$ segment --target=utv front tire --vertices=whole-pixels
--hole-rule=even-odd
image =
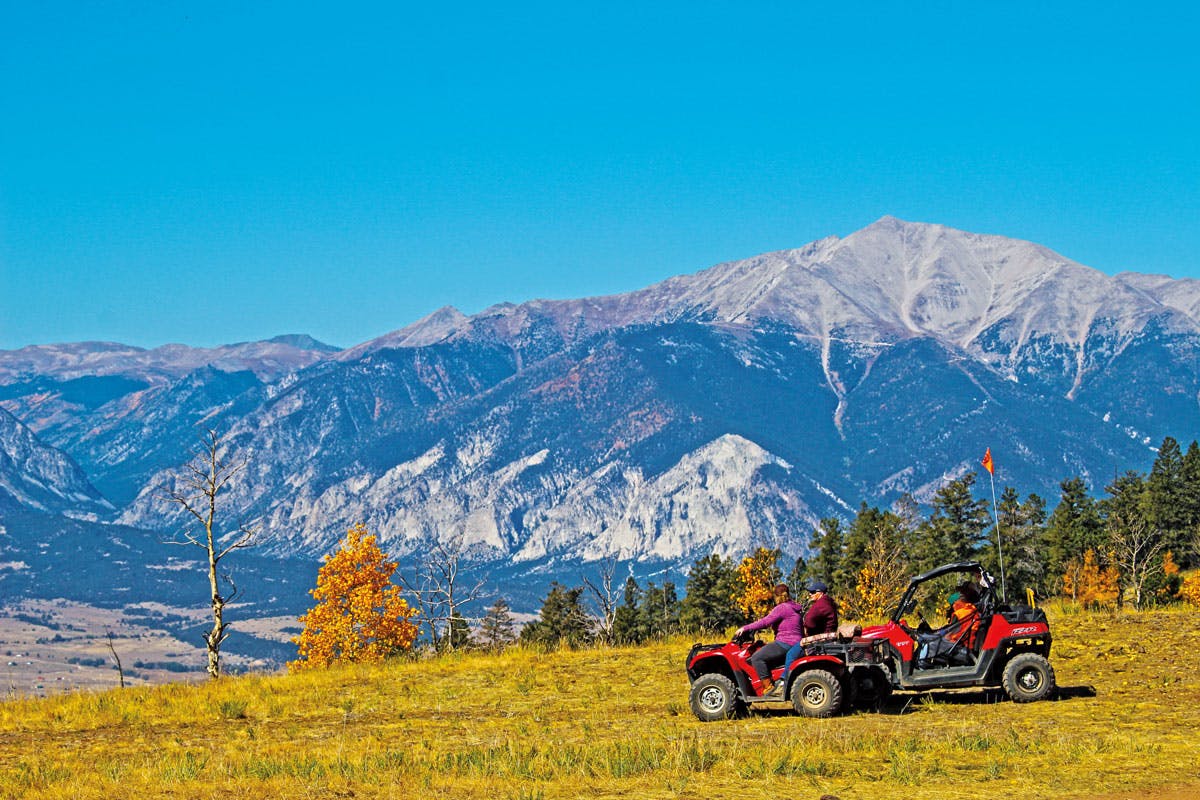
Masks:
[[[1054,671],[1047,659],[1036,653],[1020,653],[1012,658],[1005,667],[1002,678],[1003,688],[1013,702],[1022,703],[1038,701],[1050,698],[1055,690],[1056,685]]]
[[[710,673],[700,677],[692,684],[689,700],[691,709],[700,721],[707,722],[729,719],[740,715],[743,707],[736,688],[730,679],[720,674]]]
[[[823,669],[811,669],[803,672],[792,682],[791,695],[792,705],[798,713],[806,717],[819,718],[831,717],[840,711],[843,701],[843,686],[835,675]]]
[[[872,667],[855,669],[852,673],[852,681],[854,685],[854,691],[851,702],[856,709],[871,711],[879,711],[892,692],[892,686],[884,669],[874,666]]]

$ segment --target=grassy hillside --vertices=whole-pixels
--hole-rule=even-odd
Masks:
[[[0,798],[411,797],[477,798],[680,797],[896,798],[1200,797],[1200,639],[1196,612],[1162,611],[1134,615],[1051,613],[1056,639],[1052,661],[1064,688],[1095,687],[1094,698],[1077,691],[1058,701],[1021,706],[979,691],[895,696],[885,711],[817,721],[775,713],[725,723],[699,724],[689,711],[683,661],[690,643],[683,639],[641,648],[541,654],[519,650],[495,657],[466,655],[425,662],[304,674],[243,677],[199,686],[173,685],[0,703]]]

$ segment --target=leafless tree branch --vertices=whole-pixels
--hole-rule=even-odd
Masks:
[[[461,608],[478,600],[486,583],[486,575],[464,586],[460,577],[461,564],[465,551],[460,535],[447,542],[437,541],[431,544],[423,565],[410,573],[398,572],[397,579],[403,589],[413,597],[419,621],[428,629],[435,650],[454,646],[452,630],[455,620],[470,622],[480,619],[462,616]]]
[[[613,587],[617,564],[615,557],[609,557],[601,561],[598,568],[598,582],[587,577],[583,577],[583,583],[594,599],[599,620],[599,631],[606,644],[614,644],[614,626],[617,608],[621,599],[621,587]]]
[[[218,495],[229,486],[231,480],[246,468],[248,459],[228,457],[226,437],[211,428],[202,439],[195,457],[182,467],[182,472],[174,477],[175,487],[183,486],[192,489],[191,493],[185,493],[174,487],[167,492],[167,500],[182,506],[203,529],[203,534],[186,529],[176,538],[165,543],[196,546],[206,550],[213,627],[202,635],[208,650],[208,673],[211,678],[220,677],[220,647],[226,638],[228,624],[224,618],[224,608],[239,592],[228,571],[217,572],[221,561],[232,551],[254,544],[256,531],[244,525],[240,526],[236,534],[222,537],[216,532]],[[228,597],[221,594],[219,581],[223,579],[232,588]],[[221,547],[222,538],[228,543]]]

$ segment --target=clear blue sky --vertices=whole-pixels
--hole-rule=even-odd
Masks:
[[[217,3],[4,3],[0,27],[0,348],[80,340],[209,345],[302,332],[344,347],[398,328],[445,304],[473,313],[495,302],[619,293],[728,260],[853,232],[885,214],[1036,241],[1107,273],[1130,270],[1200,278],[1200,16],[1194,3],[797,3]]]

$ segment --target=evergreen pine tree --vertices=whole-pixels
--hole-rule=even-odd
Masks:
[[[806,586],[809,579],[808,574],[808,562],[801,556],[796,558],[792,569],[785,578],[785,582],[790,588],[793,593],[797,593]]]
[[[623,601],[616,609],[613,626],[613,639],[616,644],[639,644],[645,639],[640,626],[639,611],[642,595],[642,591],[633,577],[629,576],[625,584]]]
[[[1150,527],[1161,532],[1168,548],[1176,551],[1181,550],[1185,540],[1187,511],[1184,501],[1183,457],[1177,441],[1172,437],[1166,436],[1159,448],[1158,453],[1149,475],[1145,481],[1145,490],[1142,500],[1142,516]]]
[[[872,551],[903,551],[906,544],[907,533],[904,519],[894,512],[869,507],[864,501],[845,539],[844,553],[839,569],[827,579],[833,591],[840,597],[849,597],[856,588],[861,570],[871,558]]]
[[[685,596],[681,604],[680,621],[683,631],[721,633],[728,628],[741,624],[743,619],[733,600],[737,587],[736,567],[731,560],[722,558],[716,553],[697,559],[690,572],[685,587]]]
[[[857,580],[857,573],[866,561],[870,540],[875,528],[879,512],[878,508],[869,508],[866,502],[861,502],[859,510],[846,535],[841,561],[837,570],[825,579],[837,592],[848,592],[852,590]]]
[[[474,646],[471,630],[468,621],[460,614],[456,613],[448,622],[447,634],[441,641],[443,648],[452,650],[461,649],[469,649]]]
[[[1180,502],[1183,514],[1183,522],[1185,533],[1180,552],[1174,553],[1178,566],[1185,569],[1200,564],[1200,445],[1193,439],[1182,459],[1181,468],[1181,493]]]
[[[654,638],[660,639],[678,632],[680,628],[680,604],[674,584],[666,580],[660,588],[652,582],[647,584],[639,609],[639,627],[644,639]]]
[[[988,501],[973,499],[972,488],[976,480],[976,473],[970,472],[959,479],[950,482],[936,492],[933,501],[935,516],[945,520],[946,542],[948,549],[946,561],[966,560],[975,556],[982,541],[984,532],[991,522]]]
[[[490,652],[499,652],[503,650],[515,641],[514,629],[515,625],[509,605],[503,598],[499,598],[487,611],[481,622],[478,638],[479,645]]]
[[[985,500],[975,500],[971,493],[977,474],[970,472],[960,478],[949,482],[937,491],[933,499],[933,513],[930,518],[921,523],[913,534],[912,559],[920,572],[948,562],[968,560],[976,556],[990,522],[989,503]]]
[[[998,501],[998,513],[1002,535],[1001,546],[1007,595],[1010,600],[1021,600],[1027,588],[1033,589],[1036,596],[1043,596],[1046,591],[1046,560],[1043,551],[1047,513],[1045,500],[1033,493],[1022,503],[1015,488],[1006,486]],[[991,574],[999,575],[999,557],[996,546],[997,537],[993,527],[978,557]]]
[[[811,548],[814,554],[808,564],[806,572],[808,580],[819,580],[829,583],[834,582],[841,573],[845,544],[845,536],[840,519],[833,517],[829,517],[820,520],[811,540]],[[802,587],[791,587],[797,591]]]
[[[1114,517],[1123,517],[1129,519],[1141,519],[1149,522],[1152,516],[1148,513],[1151,505],[1148,501],[1149,487],[1144,475],[1135,471],[1129,470],[1115,478],[1105,489],[1107,496],[1100,502],[1099,507],[1102,516],[1106,521]]]
[[[1063,592],[1064,578],[1069,571],[1082,569],[1085,553],[1090,550],[1094,552],[1104,544],[1103,525],[1096,501],[1088,493],[1087,487],[1081,477],[1074,477],[1060,482],[1061,495],[1060,500],[1051,515],[1046,529],[1044,550],[1047,562],[1045,589],[1050,595]],[[1069,585],[1078,587],[1079,581],[1075,580]]]
[[[567,588],[554,581],[541,609],[539,619],[525,626],[520,633],[520,642],[550,648],[566,646],[574,648],[591,643],[593,635],[593,622],[584,609],[581,598],[583,587]]]

